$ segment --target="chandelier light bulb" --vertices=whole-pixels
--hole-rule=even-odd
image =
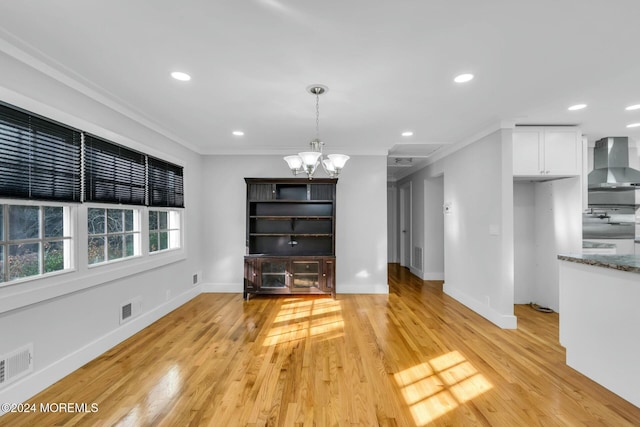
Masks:
[[[302,160],[302,161],[305,166],[305,167],[314,166],[317,162],[320,156],[321,156],[321,152],[310,151],[308,152],[304,152],[298,153],[298,155]]]
[[[341,170],[349,159],[350,157],[346,155],[340,154],[329,154],[327,157],[330,159],[336,170]]]
[[[284,159],[287,163],[290,169],[293,170],[301,170],[303,162],[302,158],[300,156],[296,155],[290,155],[292,156],[288,156],[284,157]]]

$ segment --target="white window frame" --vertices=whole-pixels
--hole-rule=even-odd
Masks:
[[[86,263],[89,269],[140,258],[143,256],[142,245],[142,234],[141,219],[144,212],[144,207],[140,206],[109,204],[84,204],[86,211],[86,220],[84,224],[86,232],[86,239],[83,247],[85,251]],[[133,230],[129,231],[125,230],[117,232],[108,232],[106,221],[104,233],[90,234],[88,225],[89,213],[90,209],[102,209],[108,215],[107,210],[131,210],[133,213]],[[108,244],[109,237],[118,236],[125,236],[128,235],[133,235],[133,255],[125,256],[119,258],[109,259],[108,256],[109,249]],[[89,240],[96,237],[104,237],[106,242],[104,249],[104,260],[92,263],[89,257]]]
[[[76,271],[77,267],[76,251],[77,237],[76,229],[77,205],[63,202],[50,202],[33,200],[5,199],[0,199],[0,209],[4,210],[2,218],[3,224],[3,235],[0,235],[0,245],[3,249],[1,261],[3,265],[0,280],[0,287],[8,286]],[[39,244],[39,273],[14,279],[9,279],[9,263],[4,260],[8,260],[9,246],[17,244],[35,244]],[[5,211],[5,206],[26,206],[39,208],[39,234],[37,238],[10,240],[9,231],[10,227],[9,222],[8,207]],[[55,207],[63,209],[63,236],[45,237],[43,207]],[[64,265],[63,269],[44,273],[45,264],[44,255],[45,255],[44,246],[47,242],[62,241],[63,245]]]
[[[147,210],[146,220],[147,218],[147,235],[149,244],[145,245],[149,255],[154,255],[171,251],[181,250],[183,247],[183,209],[177,208],[165,208],[149,207]],[[149,216],[150,212],[167,213],[167,228],[151,229],[151,224],[149,224]],[[157,233],[159,237],[162,232],[166,232],[168,236],[168,247],[165,249],[159,249],[152,251],[150,247],[151,237],[152,233]]]

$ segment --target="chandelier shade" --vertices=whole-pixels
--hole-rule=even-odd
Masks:
[[[328,87],[321,85],[312,85],[307,88],[308,92],[316,96],[316,138],[309,142],[310,151],[301,152],[296,155],[285,156],[284,158],[293,174],[297,175],[301,173],[306,173],[311,180],[319,165],[329,176],[333,178],[337,177],[350,157],[343,154],[328,154],[325,159],[322,151],[324,144],[319,138],[319,96],[329,90]]]

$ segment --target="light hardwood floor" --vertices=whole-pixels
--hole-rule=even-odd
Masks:
[[[390,295],[338,295],[336,301],[326,297],[256,297],[245,303],[240,294],[202,294],[28,401],[38,404],[57,402],[98,403],[97,413],[58,413],[8,414],[0,419],[0,425],[17,426],[84,425],[89,426],[406,426],[449,425],[521,426],[640,425],[640,410],[565,365],[563,348],[558,344],[558,315],[537,312],[527,306],[516,306],[518,330],[502,330],[442,293],[440,282],[423,282],[396,264],[389,265]]]

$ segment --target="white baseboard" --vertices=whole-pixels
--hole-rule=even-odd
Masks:
[[[204,283],[201,285],[203,293],[244,293],[244,287],[242,283]]]
[[[413,267],[409,267],[410,272],[414,275],[420,278],[423,276],[423,271],[419,269]]]
[[[444,280],[444,272],[425,272],[423,276],[423,280],[437,280],[441,281]]]
[[[115,346],[192,299],[201,293],[199,285],[194,287],[159,306],[150,311],[146,312],[79,349],[7,387],[6,389],[0,390],[0,402],[17,403],[25,402],[31,397],[68,375]],[[5,413],[0,408],[0,417]]]
[[[443,286],[443,292],[482,316],[503,329],[517,329],[517,317],[513,315],[506,315],[499,312],[494,309],[488,304],[483,303],[467,294],[445,283]]]
[[[367,285],[365,286],[353,284],[339,284],[336,289],[337,294],[389,294],[389,288],[388,284]]]

